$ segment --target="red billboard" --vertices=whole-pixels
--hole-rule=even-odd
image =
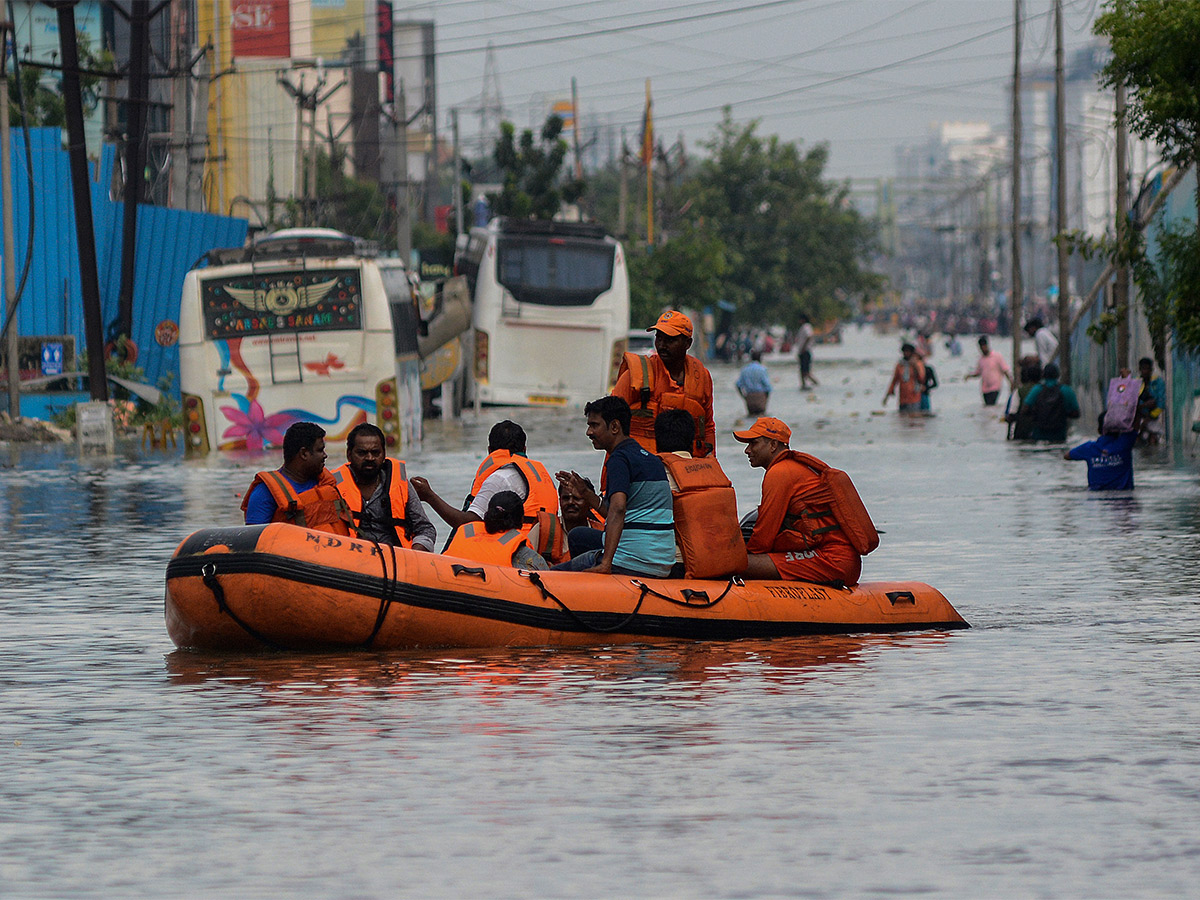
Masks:
[[[290,56],[290,20],[288,0],[231,0],[231,24],[233,57],[277,57],[286,58]]]

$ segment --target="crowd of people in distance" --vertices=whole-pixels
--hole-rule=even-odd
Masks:
[[[461,509],[444,500],[423,476],[409,477],[404,461],[386,456],[383,432],[370,423],[356,426],[347,436],[346,463],[330,473],[323,429],[311,422],[294,423],[284,435],[282,467],[256,474],[241,503],[247,525],[280,522],[424,552],[435,552],[436,530],[423,508],[426,504],[453,530],[442,553],[456,558],[530,570],[548,569],[654,577],[785,579],[840,585],[856,585],[861,572],[861,554],[878,544],[875,530],[846,475],[790,447],[791,429],[777,418],[762,417],[733,437],[744,444],[749,465],[764,469],[761,501],[748,539],[743,535],[732,485],[716,460],[712,377],[701,362],[689,353],[693,325],[685,314],[669,309],[655,323],[655,354],[625,354],[613,393],[585,404],[586,436],[605,455],[597,491],[593,481],[574,471],[551,472],[527,453],[525,430],[510,419],[496,423],[489,432],[487,451]],[[769,393],[769,386],[746,379],[749,393]],[[864,530],[875,539],[863,544]]]

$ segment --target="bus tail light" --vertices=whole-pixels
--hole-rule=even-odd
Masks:
[[[207,454],[210,448],[203,403],[199,396],[183,393],[182,398],[185,456],[197,456]]]
[[[610,370],[608,382],[610,392],[617,381],[621,364],[628,347],[628,342],[627,338],[622,338],[617,340],[613,343],[610,361]]]
[[[474,345],[474,377],[478,383],[487,383],[489,379],[488,372],[489,350],[489,337],[487,333],[476,329]]]
[[[397,396],[397,381],[393,378],[378,383],[376,387],[376,410],[377,426],[383,431],[387,447],[394,447],[399,444],[401,432]]]

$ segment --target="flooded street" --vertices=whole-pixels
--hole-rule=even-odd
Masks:
[[[1006,443],[998,409],[981,406],[977,381],[961,381],[976,359],[971,341],[957,360],[936,347],[935,418],[907,419],[879,406],[900,341],[849,329],[845,345],[818,347],[813,366],[821,388],[801,395],[794,363],[774,366],[770,412],[793,426],[793,444],[851,473],[884,538],[864,563],[863,581],[915,579],[936,585],[975,627],[959,632],[569,650],[220,656],[174,651],[163,625],[164,568],[178,541],[202,526],[238,523],[240,495],[257,469],[278,466],[278,456],[195,460],[132,451],[114,461],[81,461],[65,449],[19,449],[0,454],[0,504],[10,535],[0,547],[0,647],[0,894],[6,897],[845,896],[911,894],[953,897],[1189,896],[1200,876],[1200,477],[1189,453],[1136,451],[1133,494],[1089,495],[1084,464],[1062,461],[1062,449]],[[407,455],[408,467],[454,501],[465,493],[493,422],[509,415],[527,427],[531,457],[597,478],[601,460],[584,439],[581,412],[487,410],[460,423],[428,423],[424,450]],[[745,513],[757,503],[760,478],[729,433],[742,412],[734,367],[716,367],[718,451]],[[343,462],[343,448],[330,445],[330,467]],[[1082,422],[1072,440],[1088,439],[1094,427]]]

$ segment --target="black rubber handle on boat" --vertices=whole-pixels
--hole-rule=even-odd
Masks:
[[[910,591],[893,591],[885,593],[893,606],[899,603],[911,603],[915,605],[915,595]]]
[[[469,575],[477,577],[486,581],[486,573],[484,568],[480,567],[471,567],[460,564],[452,564],[452,571],[455,576],[464,575]]]

